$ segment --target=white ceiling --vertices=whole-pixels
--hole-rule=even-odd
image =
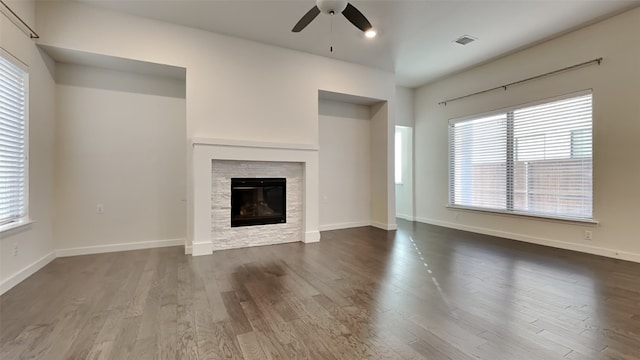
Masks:
[[[396,73],[397,83],[404,86],[415,87],[452,73],[474,66],[640,5],[640,0],[503,0],[493,1],[471,0],[428,1],[412,0],[351,0],[352,5],[356,6],[370,21],[379,33],[375,39],[367,39],[341,15],[333,17],[333,53],[329,53],[331,22],[330,15],[321,14],[301,33],[292,33],[291,28],[315,4],[314,0],[76,0],[117,11],[187,26],[374,67]],[[457,37],[467,34],[479,39],[465,47],[453,42]]]

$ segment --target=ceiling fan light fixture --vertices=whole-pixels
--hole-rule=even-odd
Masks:
[[[377,32],[372,28],[364,32],[365,37],[370,38],[374,38],[377,34]]]
[[[347,6],[348,0],[317,0],[316,5],[321,12],[326,14],[337,13],[341,13]]]
[[[300,32],[321,13],[333,15],[338,13],[342,14],[345,18],[361,31],[366,32],[372,29],[372,25],[360,11],[346,0],[316,0],[316,5],[311,8],[295,25],[292,30],[292,32]],[[369,36],[373,35],[371,32]]]

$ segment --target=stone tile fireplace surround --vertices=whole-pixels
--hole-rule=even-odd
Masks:
[[[294,241],[317,242],[320,238],[318,227],[319,186],[318,181],[318,149],[314,146],[291,144],[244,142],[212,139],[194,138],[192,142],[193,150],[192,164],[193,202],[192,255],[206,255],[216,250],[290,242]],[[230,228],[230,185],[232,177],[287,177],[287,223]]]
[[[302,163],[296,162],[248,161],[212,160],[211,218],[212,244],[213,251],[235,248],[300,241],[302,232],[302,184],[303,178]],[[256,178],[263,177],[273,178],[277,177],[286,178],[286,223],[237,227],[231,227],[231,178]]]

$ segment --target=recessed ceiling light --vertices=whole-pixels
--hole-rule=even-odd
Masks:
[[[376,31],[372,28],[373,29],[370,29],[365,32],[365,36],[368,38],[373,38],[377,35]]]
[[[454,42],[462,45],[466,45],[478,39],[476,38],[468,35],[464,35],[458,38],[459,39],[454,40]]]

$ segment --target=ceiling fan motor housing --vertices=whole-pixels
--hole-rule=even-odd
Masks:
[[[330,14],[331,12],[340,14],[346,8],[348,1],[346,0],[317,0],[316,5],[321,12],[326,14]]]

